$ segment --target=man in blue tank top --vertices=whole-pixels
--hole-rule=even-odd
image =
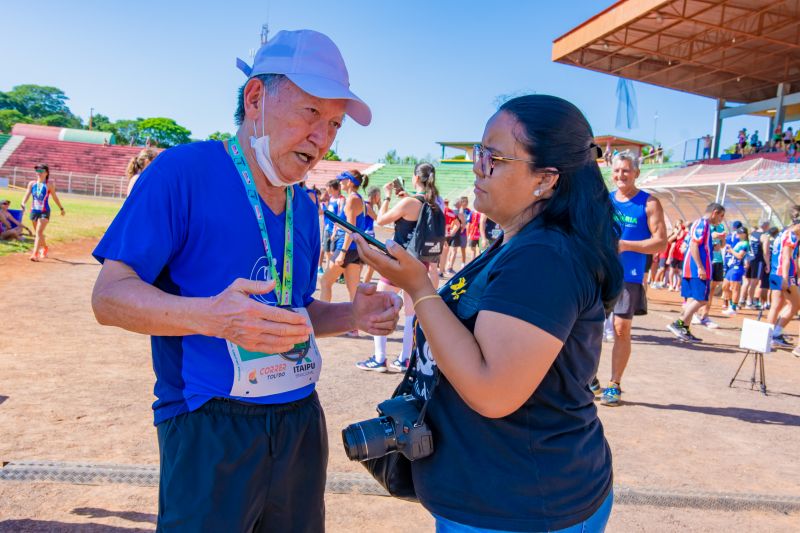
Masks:
[[[613,310],[614,338],[611,379],[607,388],[603,391],[601,404],[614,407],[620,403],[620,383],[631,353],[631,332],[633,316],[647,314],[647,302],[643,284],[646,256],[655,253],[664,248],[667,238],[663,209],[658,199],[636,187],[635,181],[640,174],[638,160],[635,154],[625,151],[614,156],[612,164],[612,178],[617,190],[609,194],[616,211],[615,217],[622,230],[619,246],[620,258],[624,271],[624,288]],[[594,384],[594,389],[597,393],[600,385]]]

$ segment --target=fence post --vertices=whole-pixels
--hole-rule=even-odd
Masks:
[[[16,188],[16,182],[17,166],[15,166],[13,170],[13,184]]]
[[[121,199],[123,195],[124,179],[125,178],[121,176],[120,178],[119,193],[119,198]]]
[[[99,177],[96,173],[95,177],[94,188],[93,192],[93,196],[97,197],[97,189],[98,179]]]
[[[70,193],[72,192],[71,187],[72,176],[72,172],[70,172],[68,176],[68,193]]]

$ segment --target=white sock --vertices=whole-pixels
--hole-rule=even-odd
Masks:
[[[374,344],[374,356],[375,360],[379,363],[383,363],[386,359],[387,337],[385,336],[373,336]]]
[[[413,328],[415,315],[406,316],[404,324],[404,329],[402,349],[399,359],[402,363],[410,358],[411,351],[413,344],[413,340],[414,332]]]
[[[610,313],[604,324],[604,330],[605,334],[609,335],[613,335],[614,333],[614,314]]]

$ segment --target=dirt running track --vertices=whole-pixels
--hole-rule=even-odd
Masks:
[[[97,325],[90,310],[90,290],[100,267],[89,256],[94,242],[80,241],[55,248],[49,261],[33,265],[22,254],[0,258],[0,292],[4,317],[0,343],[0,461],[45,460],[98,463],[157,464],[157,447],[151,412],[153,378],[147,337]],[[770,396],[764,397],[741,384],[731,390],[727,385],[741,357],[735,347],[738,336],[735,321],[722,319],[723,329],[695,332],[708,342],[696,347],[677,344],[663,328],[678,306],[676,298],[651,291],[651,314],[634,322],[634,353],[624,382],[626,404],[616,409],[598,407],[615,457],[615,484],[633,489],[673,492],[719,492],[800,498],[800,462],[797,457],[800,428],[800,361],[783,351],[767,357],[767,374]],[[0,531],[152,531],[157,510],[157,489],[123,485],[94,486],[0,481]],[[320,341],[326,365],[318,389],[327,417],[331,447],[329,472],[361,472],[360,466],[347,460],[341,448],[340,429],[348,423],[374,416],[374,405],[389,394],[400,377],[356,372],[354,362],[372,353],[371,337],[357,339],[335,338]],[[800,512],[740,511],[630,504],[615,506],[608,531],[800,531]],[[328,532],[432,531],[432,520],[420,506],[378,496],[327,494]],[[610,346],[605,344],[600,377],[608,379]],[[401,349],[397,333],[389,346],[393,355]],[[335,297],[343,297],[343,286],[337,286]]]

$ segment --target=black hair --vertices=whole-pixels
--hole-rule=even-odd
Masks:
[[[414,169],[414,175],[418,177],[424,189],[424,194],[425,202],[429,204],[432,207],[438,208],[437,200],[438,196],[438,191],[435,184],[435,168],[431,163],[421,162],[416,165]]]
[[[517,119],[520,127],[514,127],[514,135],[534,162],[529,164],[532,171],[553,167],[558,170],[559,177],[552,194],[539,215],[546,227],[556,228],[575,239],[580,244],[574,249],[580,256],[580,260],[600,286],[603,304],[608,310],[622,290],[624,273],[618,256],[618,246],[621,230],[614,218],[615,211],[595,157],[596,153],[591,127],[581,111],[568,101],[549,95],[525,95],[508,101],[500,107],[500,112],[507,112]]]
[[[284,74],[260,74],[252,77],[261,80],[269,94],[274,95],[281,83],[288,79]],[[238,89],[237,106],[234,116],[235,125],[240,126],[244,121],[245,116],[244,103],[244,90],[250,79],[249,79]]]
[[[332,179],[327,182],[326,186],[329,188],[336,190],[341,190],[341,185],[338,179]]]
[[[715,202],[711,202],[713,203],[708,204],[705,212],[706,214],[710,214],[714,212],[725,212],[725,208],[722,204]]]

